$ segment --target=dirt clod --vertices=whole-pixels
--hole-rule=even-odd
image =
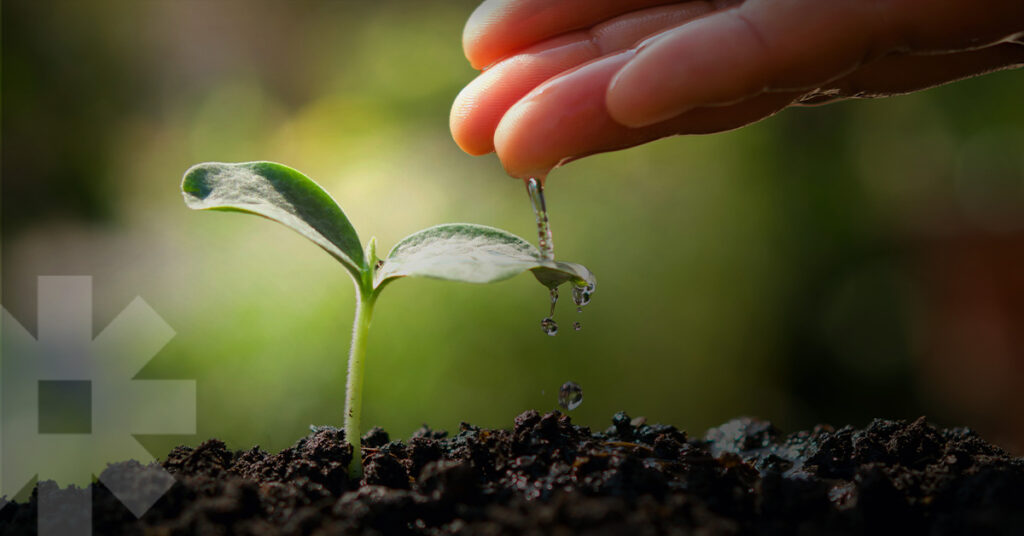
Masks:
[[[97,533],[152,534],[468,534],[541,533],[659,534],[697,530],[713,534],[752,534],[905,532],[938,535],[971,533],[1014,534],[1024,523],[1024,460],[1011,456],[966,429],[939,429],[922,418],[915,421],[874,420],[864,428],[822,426],[785,436],[768,422],[737,418],[695,439],[671,426],[652,424],[619,412],[603,434],[573,424],[565,414],[528,411],[515,418],[512,430],[488,430],[463,423],[455,436],[424,426],[405,444],[376,427],[363,436],[363,481],[351,481],[346,470],[353,451],[338,428],[317,427],[294,445],[274,455],[259,448],[232,452],[218,439],[172,450],[163,464],[179,481],[138,521],[100,484],[93,484],[94,522]],[[29,502],[0,509],[0,534],[21,534],[35,531],[36,494]]]

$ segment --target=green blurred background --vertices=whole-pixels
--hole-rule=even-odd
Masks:
[[[546,291],[527,275],[487,287],[416,279],[395,283],[379,303],[369,343],[363,422],[404,438],[422,424],[453,430],[462,422],[506,428],[521,410],[555,410],[558,387],[568,379],[583,386],[585,400],[571,415],[576,422],[602,430],[618,409],[697,433],[738,415],[761,415],[788,431],[822,422],[864,424],[873,416],[911,418],[924,414],[944,425],[971,425],[1005,446],[1020,448],[1024,403],[1024,72],[1000,73],[905,97],[794,110],[730,134],[669,139],[572,163],[549,176],[548,197],[558,258],[585,263],[600,279],[593,303],[580,315],[562,302],[556,316],[564,329],[556,338],[545,337],[538,325],[548,306]],[[274,160],[291,165],[323,184],[343,206],[364,241],[375,234],[385,250],[412,231],[442,222],[465,221],[497,226],[534,240],[534,222],[522,183],[506,177],[494,156],[475,158],[461,153],[448,134],[448,106],[473,73],[460,52],[461,27],[477,2],[162,0],[103,2],[6,0],[2,12],[3,304],[33,330],[37,275],[92,274],[97,332],[139,294],[178,332],[139,377],[197,379],[198,435],[141,438],[160,457],[172,446],[218,436],[235,448],[283,449],[308,432],[309,424],[340,424],[354,300],[348,276],[329,256],[283,226],[248,216],[187,211],[178,189],[183,170],[200,161]],[[568,328],[579,316],[583,331]]]

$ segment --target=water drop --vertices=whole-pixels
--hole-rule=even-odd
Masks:
[[[566,381],[561,387],[559,392],[558,401],[559,406],[570,411],[576,409],[583,402],[583,396],[582,389],[577,383],[570,381]]]
[[[547,335],[552,336],[556,335],[558,330],[558,325],[553,318],[559,295],[557,289],[550,289],[550,308],[549,315],[541,321],[541,326],[543,330]]]
[[[590,303],[591,295],[594,291],[596,286],[593,282],[585,285],[578,285],[574,284],[572,287],[572,292],[573,300],[577,307],[576,308],[577,313],[582,313],[582,308]],[[578,320],[572,324],[575,331],[580,331],[582,328],[582,324]]]
[[[536,217],[538,233],[538,244],[543,258],[547,260],[554,260],[554,254],[553,237],[549,221],[543,190],[543,185],[541,181],[536,178],[530,178],[526,180],[526,185],[531,204]]]
[[[591,300],[591,296],[597,286],[593,283],[584,285],[573,285],[572,292],[574,303],[580,308],[589,304]]]
[[[549,220],[543,188],[543,177],[538,178],[534,177],[525,180],[527,190],[536,219],[538,232],[538,245],[543,260],[554,261],[554,253],[553,236]],[[596,286],[592,283],[587,284],[572,285],[572,293],[574,302],[577,306],[577,312],[582,312],[581,308],[589,303]],[[557,332],[557,324],[553,319],[558,296],[557,289],[550,289],[551,305],[549,315],[540,322],[545,333],[553,337]],[[577,321],[572,325],[576,331],[582,329],[581,323]]]

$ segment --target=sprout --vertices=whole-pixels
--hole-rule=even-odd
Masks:
[[[246,163],[203,163],[192,167],[184,175],[182,189],[187,206],[193,209],[243,212],[259,215],[286,225],[315,243],[335,258],[352,275],[357,298],[352,340],[349,355],[344,426],[346,440],[354,447],[350,476],[361,476],[360,431],[361,396],[367,337],[375,303],[383,288],[393,281],[405,277],[424,277],[473,283],[489,283],[504,280],[528,270],[546,287],[553,289],[566,282],[582,288],[595,283],[594,275],[582,265],[545,259],[537,248],[522,238],[497,228],[465,223],[444,224],[419,231],[403,239],[382,259],[377,257],[375,237],[370,239],[364,250],[354,229],[341,208],[323,188],[296,170],[274,162],[250,162]]]

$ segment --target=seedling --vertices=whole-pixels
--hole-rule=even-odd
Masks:
[[[333,256],[350,274],[355,285],[357,299],[352,338],[349,354],[344,423],[345,438],[354,447],[350,473],[355,478],[361,476],[360,435],[361,397],[367,338],[375,304],[383,288],[393,281],[405,277],[423,277],[473,283],[489,283],[504,280],[528,270],[545,286],[552,290],[569,281],[577,292],[591,291],[596,279],[584,266],[546,258],[537,248],[522,238],[497,228],[465,223],[444,224],[418,231],[398,242],[384,258],[377,258],[375,238],[371,238],[364,249],[354,229],[341,208],[323,188],[296,170],[274,162],[250,162],[246,163],[205,163],[194,166],[185,173],[182,186],[185,202],[192,209],[234,211],[259,215],[286,225],[312,241]]]

